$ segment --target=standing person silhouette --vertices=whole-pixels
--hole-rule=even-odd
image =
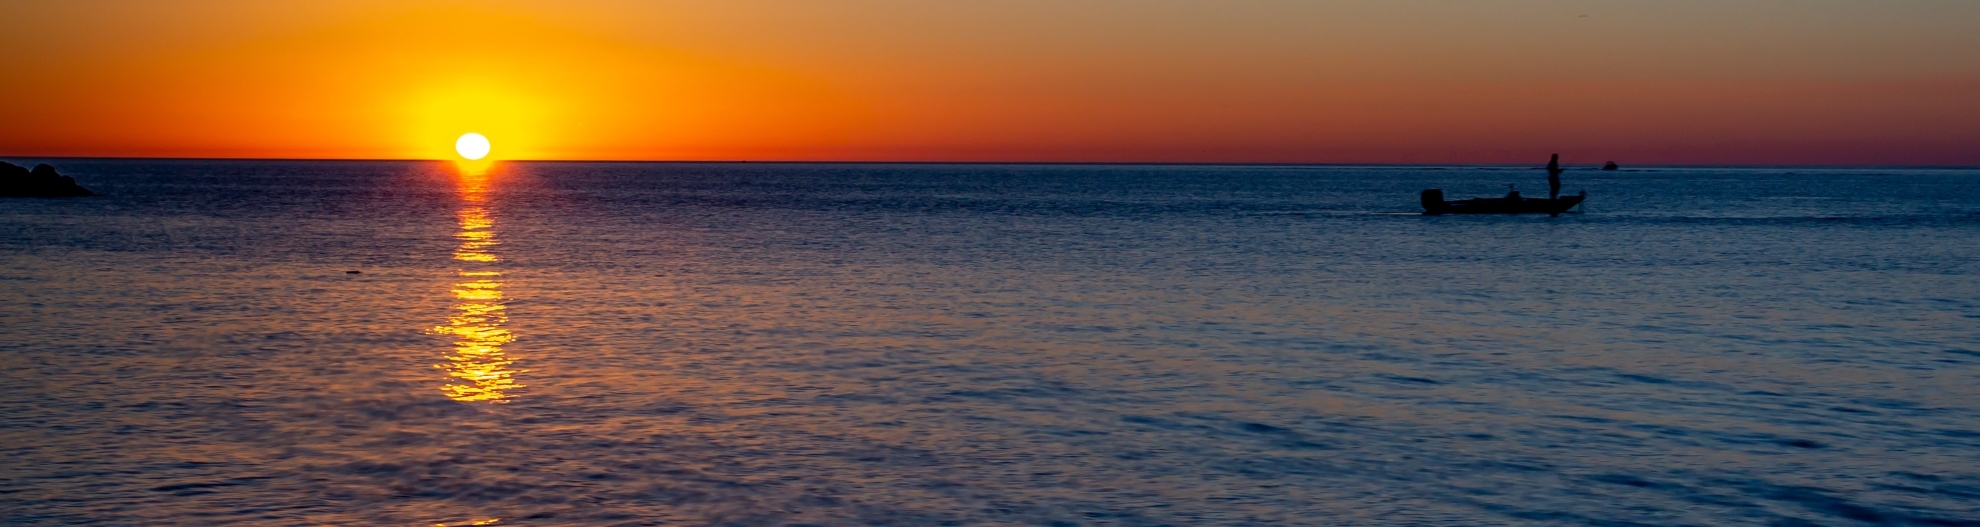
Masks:
[[[1559,175],[1564,171],[1559,165],[1558,160],[1558,154],[1553,154],[1547,167],[1549,188],[1550,188],[1549,199],[1557,199],[1560,191],[1561,184]]]

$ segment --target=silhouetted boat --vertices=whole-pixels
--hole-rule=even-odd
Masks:
[[[1506,197],[1496,198],[1476,198],[1464,200],[1445,201],[1441,189],[1429,189],[1422,192],[1421,199],[1426,215],[1457,214],[1509,214],[1540,213],[1555,215],[1565,212],[1584,201],[1586,197],[1585,191],[1578,195],[1553,198],[1527,198],[1519,196],[1517,191],[1510,192]]]
[[[1558,164],[1558,154],[1554,154],[1547,167],[1551,198],[1523,198],[1516,189],[1510,191],[1504,198],[1477,198],[1455,201],[1445,201],[1442,189],[1428,189],[1421,192],[1421,203],[1425,210],[1424,215],[1459,214],[1513,214],[1540,213],[1558,215],[1578,205],[1587,198],[1585,191],[1575,196],[1558,196],[1560,185],[1559,175],[1564,171]]]

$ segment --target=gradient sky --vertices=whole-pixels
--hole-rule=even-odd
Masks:
[[[452,158],[452,139],[469,130],[488,135],[502,159],[637,159],[1297,162],[1532,162],[1552,151],[1578,163],[1980,165],[1980,1],[1671,0],[1611,1],[1480,0],[1258,1],[1097,0],[901,1],[463,1],[71,0],[0,2],[0,70],[0,155],[342,158]]]

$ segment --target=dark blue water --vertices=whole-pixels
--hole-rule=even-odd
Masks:
[[[1980,170],[1684,168],[1568,172],[1566,190],[1590,193],[1584,212],[1554,217],[1415,216],[1417,191],[1439,187],[1455,198],[1544,189],[1544,172],[1508,167],[1302,167],[508,163],[476,176],[443,163],[56,160],[58,168],[104,196],[0,203],[0,525],[1980,525]]]

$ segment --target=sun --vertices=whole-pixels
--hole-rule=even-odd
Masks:
[[[487,138],[478,133],[468,133],[459,137],[455,146],[458,153],[467,160],[480,160],[489,153],[491,146]]]

